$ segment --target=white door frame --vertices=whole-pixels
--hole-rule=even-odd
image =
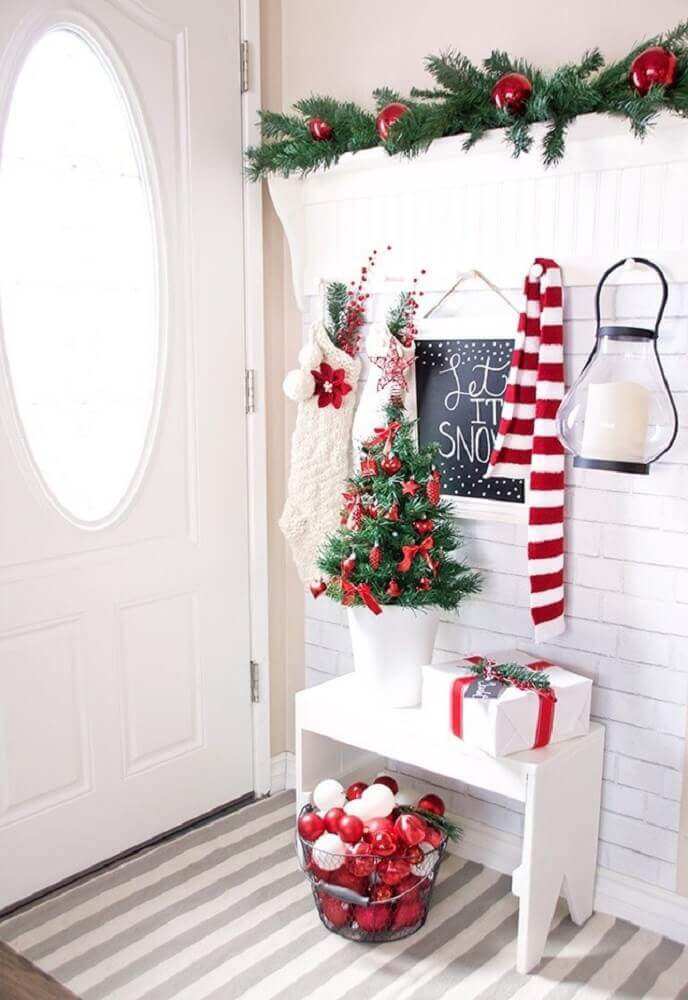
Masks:
[[[246,176],[244,183],[244,297],[246,370],[255,373],[255,409],[247,416],[248,500],[249,522],[251,637],[251,654],[257,675],[258,700],[252,704],[254,790],[256,797],[267,795],[271,789],[269,618],[268,580],[267,446],[265,392],[265,336],[263,320],[263,270],[262,185],[250,182]],[[260,0],[241,0],[241,36],[248,44],[249,67],[247,88],[242,95],[243,149],[259,142],[258,114],[261,104]]]

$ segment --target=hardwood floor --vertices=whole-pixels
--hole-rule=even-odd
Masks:
[[[76,995],[62,986],[0,941],[0,1000],[75,1000]]]

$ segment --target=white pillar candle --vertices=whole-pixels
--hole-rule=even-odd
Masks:
[[[644,462],[648,425],[650,394],[643,386],[630,382],[591,384],[588,390],[581,453],[583,458],[613,461]]]

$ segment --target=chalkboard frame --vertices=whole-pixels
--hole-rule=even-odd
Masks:
[[[514,340],[516,332],[516,316],[489,315],[453,317],[422,320],[417,323],[419,330],[416,340]],[[511,503],[489,498],[462,497],[446,494],[442,497],[451,506],[453,515],[457,518],[518,524],[528,523],[528,482],[526,478],[524,492],[525,498],[523,503]],[[413,417],[417,416],[416,382],[414,374],[410,380],[407,407]]]

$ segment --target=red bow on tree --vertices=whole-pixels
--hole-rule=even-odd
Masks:
[[[411,568],[414,558],[418,555],[422,555],[430,569],[434,571],[434,563],[429,554],[434,544],[432,536],[428,536],[419,545],[412,545],[402,546],[403,559],[397,565],[398,572],[408,572]]]
[[[394,437],[401,426],[400,422],[396,421],[392,421],[387,427],[374,428],[374,436],[371,440],[367,442],[366,447],[371,448],[380,444],[384,444],[384,453],[388,455],[391,450]]]
[[[341,580],[341,585],[344,595],[342,602],[345,606],[352,606],[356,594],[360,597],[366,607],[377,616],[383,610],[376,600],[371,590],[370,586],[366,583],[354,584],[344,577]]]

